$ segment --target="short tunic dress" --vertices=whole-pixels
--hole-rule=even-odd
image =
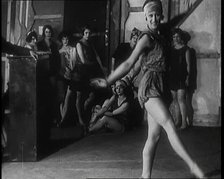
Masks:
[[[75,73],[72,73],[72,78],[71,82],[70,89],[76,91],[80,91],[90,89],[89,82],[90,79],[92,78],[99,77],[100,70],[99,65],[96,59],[96,55],[91,45],[88,45],[84,44],[81,40],[77,43],[80,43],[82,47],[83,53],[86,61],[85,64],[82,63],[78,55],[74,70]]]
[[[124,125],[125,128],[127,128],[129,124],[128,125],[128,120],[129,120],[131,116],[130,117],[131,112],[130,114],[131,110],[130,112],[130,107],[129,105],[128,109],[120,114],[113,116],[123,125]],[[112,106],[111,107],[110,111],[113,111],[117,109],[125,103],[129,103],[130,105],[130,102],[127,97],[124,101],[123,100],[121,104],[118,104],[118,95],[117,97],[116,95],[115,100]]]
[[[143,32],[139,39],[144,35],[147,34],[149,38],[151,47],[145,49],[142,56],[141,65],[141,71],[143,75],[141,80],[140,80],[138,92],[138,99],[140,104],[142,108],[144,107],[144,103],[150,98],[158,97],[163,98],[167,97],[166,96],[166,91],[168,87],[166,80],[166,56],[167,58],[166,47],[167,45],[165,40],[161,37],[148,31],[149,32]]]
[[[175,49],[173,48],[171,52],[170,68],[169,73],[169,82],[170,88],[171,90],[186,89],[186,83],[185,85],[186,78],[188,74],[187,70],[186,55],[186,51],[190,48],[187,46],[185,46],[179,49]]]

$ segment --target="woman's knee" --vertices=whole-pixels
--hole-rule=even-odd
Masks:
[[[181,97],[178,97],[178,103],[181,104],[185,104],[186,102],[185,98],[183,96],[179,96]]]
[[[167,116],[169,115],[165,116],[162,118],[161,118],[159,123],[164,129],[168,127],[166,126],[169,126],[172,122],[174,125],[171,115]]]
[[[177,99],[179,103],[185,103],[186,101],[186,95],[185,90],[179,90],[177,95]]]
[[[172,90],[171,91],[171,92],[173,100],[177,100],[177,92]]]
[[[77,96],[76,101],[76,106],[79,106],[81,103],[81,98],[78,98]]]
[[[157,133],[149,135],[148,137],[148,141],[149,140],[153,142],[158,142],[160,138],[161,134],[162,133],[158,132]]]
[[[105,116],[103,116],[103,117],[99,119],[99,121],[104,123],[108,123],[108,118]]]
[[[163,127],[167,134],[169,131],[172,131],[176,129],[175,125],[172,119],[170,118],[169,118],[163,123]]]

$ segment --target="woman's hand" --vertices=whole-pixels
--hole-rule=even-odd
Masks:
[[[113,113],[108,111],[104,113],[105,116],[112,117],[113,115]]]
[[[30,53],[30,54],[36,61],[38,58],[38,54],[35,52],[31,50]]]
[[[90,86],[94,87],[95,88],[107,88],[108,87],[108,83],[107,83],[106,79],[100,78],[93,78],[95,79],[91,79],[90,82]]]

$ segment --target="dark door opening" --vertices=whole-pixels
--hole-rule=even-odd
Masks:
[[[78,39],[79,41],[80,36],[78,36],[80,33],[80,29],[85,25],[89,25],[92,29],[93,34],[92,41],[100,57],[102,62],[105,67],[108,67],[108,50],[105,41],[105,32],[107,28],[107,10],[108,6],[107,5],[109,0],[74,0],[72,1],[65,1],[64,10],[64,30],[65,30],[73,34],[73,43],[75,43]]]

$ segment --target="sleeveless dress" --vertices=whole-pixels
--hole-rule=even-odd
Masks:
[[[172,90],[185,89],[186,87],[186,83],[185,85],[186,78],[188,74],[187,70],[186,55],[186,51],[190,48],[187,46],[185,46],[179,49],[172,49],[171,54],[170,68],[169,75],[169,81],[170,89]]]
[[[115,116],[115,117],[119,122],[125,126],[126,129],[128,126],[128,120],[130,117],[130,106],[127,110],[120,114],[116,115]],[[118,96],[116,96],[115,101],[111,107],[110,111],[116,110],[117,109],[122,105],[127,102],[129,103],[129,99],[128,101],[127,97],[124,101],[123,100],[121,104],[118,104]]]
[[[144,107],[144,103],[150,98],[156,97],[165,98],[166,96],[166,91],[168,86],[166,80],[166,41],[161,37],[148,31],[149,32],[143,32],[139,38],[140,39],[143,35],[147,34],[149,38],[151,47],[145,49],[142,56],[141,67],[141,71],[143,75],[141,80],[140,80],[138,92],[138,99],[140,104],[142,108]]]
[[[77,43],[80,43],[82,47],[83,52],[86,62],[85,60],[85,64],[82,63],[77,53],[77,59],[74,70],[74,73],[71,74],[72,78],[71,82],[70,89],[75,91],[90,90],[89,81],[92,78],[97,77],[99,70],[98,64],[96,59],[96,55],[91,45],[88,45],[84,44],[81,40]]]

